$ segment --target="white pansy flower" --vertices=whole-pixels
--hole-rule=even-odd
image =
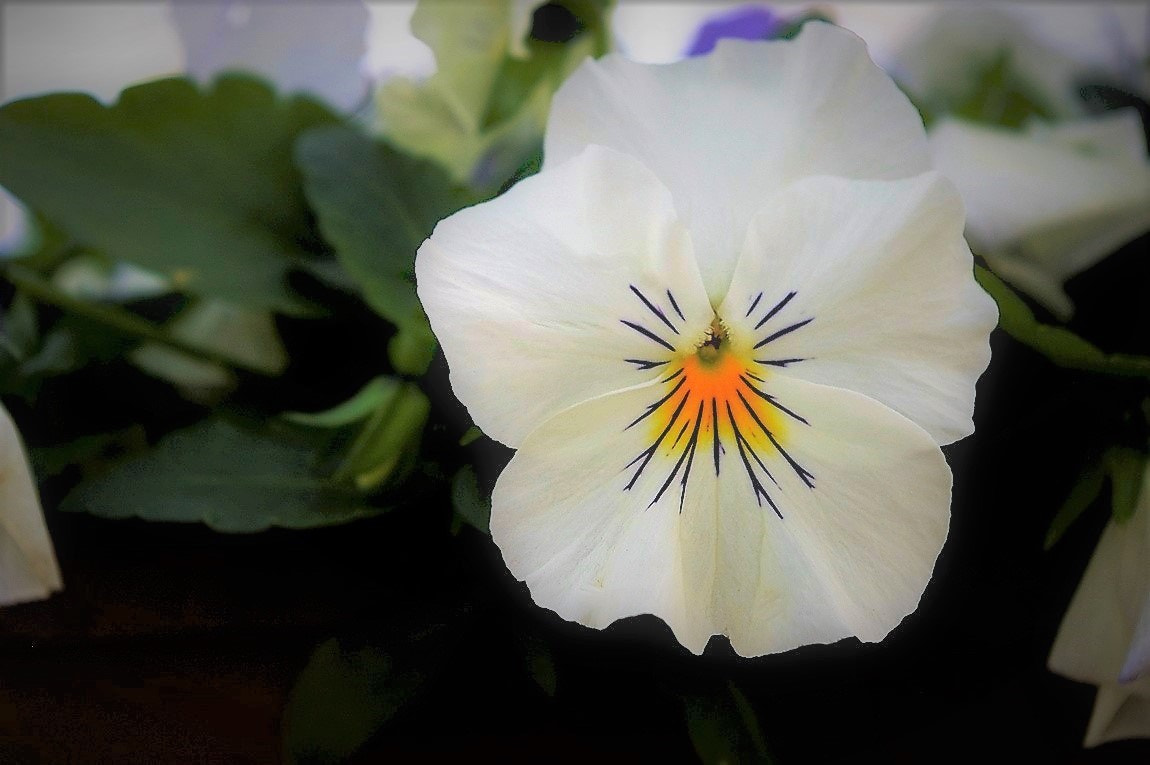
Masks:
[[[857,36],[827,24],[813,23],[788,42],[721,41],[714,54],[663,66],[643,65],[616,55],[585,63],[555,95],[541,170],[500,197],[442,220],[416,257],[418,291],[449,362],[453,388],[484,432],[518,450],[493,491],[491,531],[512,573],[526,581],[536,602],[585,625],[603,627],[626,616],[651,613],[664,619],[687,649],[701,653],[712,634],[727,634],[739,654],[757,655],[850,636],[881,640],[918,604],[948,530],[951,474],[938,446],[970,434],[975,381],[989,360],[988,336],[997,312],[974,281],[958,195],[931,169],[924,131],[912,106],[870,59]]]
[[[0,513],[0,606],[46,598],[63,586],[35,487],[19,435],[7,411],[0,405]]]
[[[1103,533],[1061,624],[1047,664],[1052,671],[1078,681],[1098,686],[1093,713],[1086,731],[1084,745],[1090,747],[1109,741],[1130,738],[1150,738],[1150,472],[1149,468],[1143,478],[1143,489],[1133,516],[1124,523],[1111,521]]]
[[[1062,288],[1063,282],[1150,229],[1150,163],[1141,122],[1136,111],[1125,111],[1048,126],[1036,123],[1021,132],[947,119],[931,127],[930,142],[936,166],[956,184],[967,207],[967,234],[972,247],[987,260],[999,274],[1040,301],[1058,316],[1068,317],[1073,307]]]

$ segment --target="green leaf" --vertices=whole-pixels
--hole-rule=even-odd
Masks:
[[[414,290],[415,253],[439,221],[473,200],[457,189],[442,170],[428,161],[414,159],[383,143],[374,141],[351,128],[333,127],[310,131],[297,142],[295,157],[304,178],[305,193],[319,220],[320,230],[370,306],[399,329],[388,350],[394,367],[404,374],[423,374],[434,353],[435,342]]]
[[[1049,550],[1058,542],[1068,529],[1096,500],[1101,493],[1105,478],[1105,474],[1100,464],[1092,464],[1083,473],[1057,512],[1048,529],[1044,543],[1044,549]]]
[[[519,640],[522,650],[525,667],[528,674],[540,689],[549,697],[554,697],[558,687],[558,673],[554,657],[546,642],[534,633],[527,633],[520,636]]]
[[[464,466],[453,476],[451,491],[453,509],[458,520],[464,522],[485,534],[490,534],[491,499],[480,491],[476,474],[472,466]]]
[[[420,376],[426,373],[434,357],[438,344],[427,319],[421,310],[418,316],[398,327],[396,335],[391,338],[388,345],[388,354],[390,363],[395,371],[405,375]]]
[[[284,713],[284,738],[289,762],[302,763],[337,763],[350,756],[366,742],[376,730],[395,714],[421,685],[422,679],[419,674],[396,672],[392,658],[380,649],[369,647],[346,651],[334,637],[320,645],[297,680]]]
[[[1105,455],[1105,462],[1111,481],[1112,517],[1117,523],[1124,523],[1132,517],[1142,488],[1143,478],[1147,463],[1147,456],[1143,453],[1130,448],[1114,447]]]
[[[290,152],[296,137],[309,128],[335,122],[336,118],[318,103],[298,97],[281,101],[263,81],[228,74],[203,91],[186,79],[161,80],[126,89],[116,104],[107,108],[85,94],[56,94],[11,103],[0,109],[0,183],[80,244],[143,267],[170,279],[178,289],[256,308],[299,313],[305,308],[286,286],[286,275],[304,253],[298,242],[307,238],[307,212]]]
[[[745,696],[732,684],[728,683],[724,692],[707,695],[691,695],[684,698],[688,732],[697,754],[705,765],[733,765],[739,763],[770,763],[771,759],[757,717]]]
[[[469,0],[465,2],[420,2],[412,21],[412,32],[430,46],[436,57],[437,72],[423,84],[397,77],[380,89],[377,100],[381,129],[398,145],[414,153],[432,158],[448,169],[456,180],[495,190],[535,148],[542,135],[552,94],[565,77],[588,55],[603,55],[611,43],[606,21],[612,3],[605,0],[563,0],[559,3],[577,19],[580,28],[573,39],[562,43],[529,39],[530,14],[539,3],[526,4],[511,0]]]
[[[217,531],[238,533],[255,532],[274,526],[297,529],[346,523],[381,513],[384,509],[367,505],[359,493],[313,472],[316,456],[312,449],[265,434],[242,430],[222,420],[210,420],[165,436],[153,450],[125,461],[106,474],[80,485],[62,504],[63,510],[88,512],[106,518],[136,517],[150,521],[203,522]]]
[[[387,397],[381,400],[373,414],[366,421],[351,445],[333,479],[339,481],[351,481],[363,492],[374,490],[402,476],[414,466],[423,432],[430,412],[430,403],[425,394],[413,383],[405,383],[395,388]]]
[[[463,447],[471,444],[483,436],[483,432],[477,426],[471,425],[459,440],[459,446]]]
[[[1092,344],[1065,328],[1048,325],[1038,321],[1023,299],[988,269],[976,265],[975,272],[977,280],[997,304],[1000,312],[999,326],[1014,339],[1042,354],[1057,366],[1119,376],[1150,378],[1150,358],[1124,354],[1107,354]]]
[[[377,377],[368,382],[364,387],[351,398],[330,409],[318,413],[286,412],[283,416],[286,420],[303,426],[330,429],[334,429],[360,422],[372,415],[376,410],[386,405],[398,391],[402,384],[397,378]]]
[[[1017,129],[1033,119],[1051,122],[1055,117],[1055,108],[1045,100],[1040,92],[1029,84],[1018,72],[1012,60],[1012,50],[1003,48],[968,72],[969,88],[950,103],[934,104],[935,111],[948,111],[960,118]]]

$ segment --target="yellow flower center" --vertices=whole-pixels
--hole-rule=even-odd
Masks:
[[[806,325],[811,319],[799,321],[758,338],[735,335],[716,314],[697,345],[676,346],[642,324],[626,319],[621,322],[671,353],[661,359],[626,359],[643,371],[662,367],[656,398],[627,428],[643,423],[650,445],[626,466],[636,470],[626,488],[631,489],[657,454],[671,468],[651,503],[658,502],[678,476],[680,487],[680,508],[698,451],[704,449],[700,461],[710,457],[716,476],[720,475],[724,456],[732,457],[741,466],[760,504],[765,500],[778,515],[783,515],[771,495],[777,484],[773,471],[781,465],[792,471],[810,488],[814,477],[786,451],[789,430],[795,422],[809,425],[807,420],[777,400],[769,391],[769,370],[803,361],[799,359],[756,358],[756,352],[771,342]],[[632,285],[631,290],[659,321],[680,338],[680,329],[657,304]],[[753,329],[759,332],[795,295],[791,292],[760,319]],[[669,291],[668,301],[685,327],[690,325]],[[760,294],[748,312],[748,318],[759,304]]]

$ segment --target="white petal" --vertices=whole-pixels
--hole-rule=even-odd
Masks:
[[[1066,147],[1081,153],[1119,158],[1138,163],[1146,163],[1147,145],[1143,124],[1136,109],[1124,108],[1085,119],[1051,124],[1035,122],[1028,127],[1028,134]]]
[[[545,166],[565,161],[590,143],[603,144],[637,157],[670,188],[678,211],[690,229],[708,294],[717,305],[726,293],[748,223],[770,194],[799,177],[820,174],[865,178],[900,178],[926,171],[929,161],[922,126],[916,111],[883,72],[868,58],[864,44],[850,32],[822,23],[808,23],[795,40],[774,42],[722,41],[712,54],[659,67],[637,64],[617,55],[584,63],[556,93],[545,138]]]
[[[1104,531],[1065,614],[1049,656],[1048,665],[1052,671],[1078,681],[1098,685],[1115,684],[1121,679],[1132,680],[1150,669],[1139,661],[1146,654],[1145,635],[1135,640],[1136,630],[1150,612],[1150,497],[1150,474],[1144,477],[1145,492],[1139,501],[1139,508],[1127,523],[1121,524],[1112,521]]]
[[[972,415],[976,381],[990,360],[989,336],[998,316],[993,302],[973,280],[971,255],[962,237],[962,206],[951,185],[932,172],[910,179],[891,181],[855,181],[828,177],[803,179],[775,196],[754,220],[729,294],[719,312],[733,333],[750,345],[767,342],[752,353],[759,360],[802,359],[785,367],[784,374],[860,392],[907,416],[943,444],[973,432]],[[778,311],[763,321],[780,304]]]
[[[1132,686],[1106,685],[1099,688],[1092,713],[1083,742],[1085,747],[1092,747],[1111,741],[1135,738],[1150,738],[1150,678]]]
[[[0,606],[46,598],[62,587],[59,571],[20,438],[8,413],[0,406],[0,517]]]
[[[669,351],[624,322],[640,325],[672,347],[697,344],[714,316],[701,285],[687,233],[678,222],[668,192],[653,175],[633,159],[601,147],[590,147],[574,159],[522,181],[497,199],[461,211],[441,222],[419,251],[416,262],[418,293],[450,365],[452,388],[484,432],[513,447],[546,418],[575,403],[656,377],[659,370],[639,370],[625,359],[656,361]],[[650,301],[666,321],[647,308],[632,287]]]
[[[718,472],[710,414],[705,399],[687,398],[682,419],[625,427],[656,400],[664,385],[648,385],[591,400],[559,414],[529,435],[496,484],[490,529],[512,574],[527,582],[535,602],[581,624],[600,628],[626,616],[652,612],[668,623],[683,646],[699,654],[712,634],[728,634],[736,652],[755,656],[852,636],[879,641],[916,607],[948,530],[950,472],[936,443],[916,425],[861,395],[808,383],[771,378],[768,390],[810,417],[810,425],[776,430],[787,453],[816,476],[816,489],[808,488],[763,435],[748,431],[742,448],[722,423]],[[757,498],[741,456],[753,445],[779,485],[757,472],[783,517]],[[650,463],[633,479],[641,463],[628,465],[667,432]],[[680,481],[690,471],[685,493]]]
[[[974,250],[996,256],[1024,258],[1060,282],[1089,266],[1150,227],[1150,162],[1143,151],[1139,159],[1132,158],[1134,144],[1119,145],[1112,136],[1105,138],[1085,125],[1072,125],[1047,135],[1012,132],[946,119],[931,129],[931,148],[939,171],[956,183],[967,209],[967,232]],[[1100,127],[1109,134],[1117,127],[1110,119]],[[1086,137],[1075,146],[1072,142],[1075,134]]]
[[[367,45],[368,11],[361,0],[328,0],[322,4],[270,1],[255,2],[176,0],[171,4],[174,22],[186,52],[188,72],[199,79],[209,80],[222,71],[230,69],[249,70],[270,79],[285,91],[304,91],[323,98],[338,109],[351,110],[366,96],[366,82],[360,66]]]
[[[10,195],[7,191],[0,187],[0,257],[5,257],[13,253],[19,253],[28,248],[35,236],[29,213],[19,201]]]

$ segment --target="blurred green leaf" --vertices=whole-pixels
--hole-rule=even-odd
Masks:
[[[313,472],[316,456],[312,449],[265,434],[247,431],[221,420],[210,420],[165,436],[153,450],[126,460],[104,475],[83,483],[61,503],[64,510],[86,512],[106,518],[138,517],[146,520],[176,522],[203,522],[217,531],[241,533],[262,531],[272,526],[303,528],[340,524],[382,513],[384,509],[367,505],[360,493]]]
[[[1089,465],[1078,480],[1057,512],[1048,529],[1044,542],[1044,549],[1049,550],[1058,542],[1072,524],[1096,501],[1102,490],[1105,478],[1105,473],[1100,463]]]
[[[131,361],[143,371],[174,384],[186,398],[212,404],[237,383],[235,377],[227,367],[217,362],[205,360],[203,356],[233,360],[244,368],[272,377],[282,374],[288,363],[288,357],[276,329],[273,316],[266,310],[253,310],[214,300],[194,301],[163,326],[169,340],[176,340],[186,347],[197,349],[201,355],[197,356],[159,342],[146,342],[130,354]]]
[[[691,695],[684,698],[688,732],[697,754],[705,765],[734,765],[740,763],[771,763],[771,759],[756,714],[747,699],[733,684],[727,683],[726,688],[711,695]]]
[[[468,429],[459,440],[459,446],[467,446],[480,438],[485,434],[476,426],[472,425]]]
[[[543,41],[529,37],[534,9],[543,3],[521,3],[514,0],[468,0],[464,2],[420,2],[412,21],[412,32],[429,45],[436,57],[437,71],[423,84],[397,77],[381,88],[377,100],[381,128],[396,144],[416,154],[432,158],[448,169],[456,180],[485,188],[498,188],[540,141],[552,93],[576,65],[589,55],[603,55],[611,43],[606,21],[612,3],[607,0],[565,0],[552,4],[567,10],[575,25],[573,38],[563,41]]]
[[[56,94],[10,103],[0,109],[0,183],[78,243],[161,274],[181,290],[257,308],[300,313],[305,307],[289,290],[285,277],[303,252],[298,242],[307,238],[307,213],[290,150],[297,136],[309,128],[336,122],[336,118],[320,104],[303,98],[279,99],[262,81],[228,74],[203,91],[186,79],[162,80],[128,88],[110,108],[83,94]]]
[[[535,633],[525,633],[519,638],[527,671],[531,678],[542,691],[549,697],[555,697],[558,685],[558,675],[554,657],[546,642]]]
[[[402,384],[398,379],[384,377],[378,377],[371,380],[351,398],[330,409],[315,413],[291,412],[284,413],[283,417],[290,422],[310,427],[333,429],[342,427],[363,421],[388,402],[398,391]]]
[[[468,465],[460,469],[452,479],[451,494],[453,507],[457,520],[468,524],[485,534],[490,534],[491,499],[480,490],[477,476],[473,468]]]
[[[1032,119],[1049,121],[1055,118],[1055,109],[1045,102],[1040,92],[1019,75],[1012,61],[1012,50],[1002,49],[968,73],[969,88],[950,103],[933,103],[933,111],[938,112],[946,111],[957,117],[980,122],[1019,129]]]
[[[73,354],[80,359],[74,366],[91,359],[109,360],[118,356],[140,341],[151,341],[213,365],[243,369],[254,374],[275,375],[286,361],[267,312],[250,312],[231,306],[216,304],[217,311],[201,312],[198,319],[189,326],[181,327],[178,318],[173,327],[160,326],[113,302],[87,300],[70,294],[23,265],[10,264],[2,274],[24,294],[40,302],[59,308],[66,314],[53,328],[52,332],[67,331],[69,341],[76,340],[75,346],[83,349],[83,354]],[[242,326],[251,323],[254,315],[259,349],[250,348],[252,328]],[[200,323],[203,318],[222,332],[214,333]],[[236,328],[236,314],[240,315],[238,337],[232,337],[229,333]],[[220,322],[220,311],[225,317],[232,316],[228,322]],[[244,351],[237,357],[235,351],[240,349]]]
[[[391,338],[388,345],[389,360],[394,370],[399,373],[414,376],[422,376],[428,369],[435,355],[438,344],[427,319],[421,309],[416,317],[398,327],[396,335]]]
[[[405,475],[415,464],[422,436],[430,411],[430,403],[425,394],[413,383],[403,383],[394,388],[380,400],[374,412],[363,424],[332,480],[351,482],[363,492],[374,490]]]
[[[1112,516],[1117,523],[1124,523],[1133,516],[1141,490],[1147,462],[1147,455],[1134,449],[1115,447],[1107,452],[1105,462],[1111,482]]]
[[[1000,312],[999,325],[1010,336],[1045,356],[1057,366],[1120,376],[1150,378],[1150,358],[1124,354],[1107,354],[1069,330],[1039,322],[1023,299],[988,269],[976,265],[975,275],[981,285],[997,304]]]
[[[296,143],[295,158],[303,176],[305,193],[317,216],[323,236],[335,249],[338,258],[361,289],[366,302],[382,316],[397,325],[404,325],[418,315],[419,305],[414,289],[414,265],[416,251],[439,221],[468,202],[442,170],[429,162],[412,158],[353,129],[344,127],[332,127],[309,131]]]
[[[377,648],[369,647],[346,651],[334,637],[318,647],[292,689],[283,720],[285,746],[288,761],[298,763],[337,763],[348,757],[363,745],[379,727],[394,715],[418,688],[423,679],[417,674],[396,672],[391,656]]]

